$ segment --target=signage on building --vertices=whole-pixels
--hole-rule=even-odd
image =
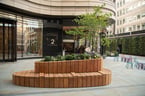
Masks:
[[[48,32],[46,35],[47,46],[58,46],[58,34],[54,34],[53,32],[51,33]]]

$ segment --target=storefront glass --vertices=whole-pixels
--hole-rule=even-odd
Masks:
[[[42,20],[32,19],[31,18],[19,17],[17,24],[17,34],[18,32],[17,37],[17,57],[20,58],[34,57],[38,57],[42,56],[42,35],[43,27]]]
[[[17,37],[16,50],[17,58],[24,58],[37,57],[41,57],[42,55],[42,41],[43,25],[43,21],[40,19],[35,18],[31,17],[21,16],[23,15],[17,15],[12,13],[1,11],[0,12],[0,17],[3,18],[7,18],[16,20],[17,22],[16,21],[17,27],[16,32],[17,36],[15,37]],[[11,44],[11,37],[8,37],[10,33],[9,31],[12,25],[10,24],[6,24],[4,25],[5,27],[5,32],[6,34],[4,38],[9,38],[9,41],[4,44],[8,44],[7,43]],[[1,42],[0,44],[2,44],[3,40],[3,32],[2,34],[3,29],[1,27],[0,29],[0,42]],[[12,52],[8,51],[10,52],[7,51],[8,49],[9,48],[5,47],[6,50],[5,51],[5,57],[8,58],[10,58],[7,56],[9,56],[8,54]],[[1,46],[0,51],[0,58],[2,58],[3,54],[2,50],[3,50]],[[4,26],[2,25],[4,24],[0,23],[0,27]],[[11,46],[10,44],[9,46]]]
[[[0,22],[0,47],[1,45],[0,50],[0,60],[2,60],[3,56],[3,46],[2,48],[3,44],[3,24],[4,23]]]

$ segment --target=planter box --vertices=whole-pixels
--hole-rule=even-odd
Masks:
[[[17,85],[31,87],[50,88],[70,88],[87,87],[102,86],[107,85],[111,83],[112,76],[110,75],[112,74],[110,70],[102,68],[102,64],[103,62],[102,58],[97,59],[79,60],[57,61],[45,62],[35,62],[35,71],[31,70],[16,72],[13,75],[13,83]]]
[[[35,62],[35,72],[38,73],[68,73],[73,72],[77,73],[90,72],[97,72],[102,70],[102,58],[97,58],[99,59],[95,59],[79,60],[75,60],[59,61],[55,61],[45,62],[39,61]]]
[[[75,72],[70,73],[54,74],[35,73],[31,71],[27,70],[29,71],[22,71],[17,74],[18,73],[15,73],[12,75],[16,77],[13,77],[13,83],[17,85],[29,87],[33,87],[48,88],[72,88],[85,87],[89,87],[102,86],[107,85],[111,83],[111,71],[107,69],[103,69],[102,71],[96,72],[79,73],[73,73]],[[23,76],[25,76],[25,82],[22,82],[24,78]]]

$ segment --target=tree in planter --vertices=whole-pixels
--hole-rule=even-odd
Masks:
[[[99,50],[100,42],[99,33],[103,31],[102,30],[110,23],[108,23],[109,19],[109,17],[112,15],[108,13],[103,13],[101,9],[105,6],[103,5],[101,6],[97,6],[94,8],[94,12],[93,13],[89,13],[79,16],[75,19],[74,20],[79,26],[83,26],[84,32],[83,30],[84,34],[87,34],[86,38],[89,40],[90,44],[89,48],[90,47],[92,48],[91,51],[94,51],[100,53],[100,48]],[[95,50],[96,49],[98,50]]]
[[[73,35],[74,38],[73,38],[75,43],[78,42],[78,39],[80,36],[84,35],[84,33],[83,33],[83,28],[82,27],[76,27],[70,30],[65,31],[67,34],[69,34],[69,35]],[[77,45],[79,45],[77,44]],[[74,49],[75,50],[75,48]],[[78,46],[77,46],[78,47]]]

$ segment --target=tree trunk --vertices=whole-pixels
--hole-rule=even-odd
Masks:
[[[100,53],[100,35],[98,35],[97,40],[97,53],[101,54]]]

